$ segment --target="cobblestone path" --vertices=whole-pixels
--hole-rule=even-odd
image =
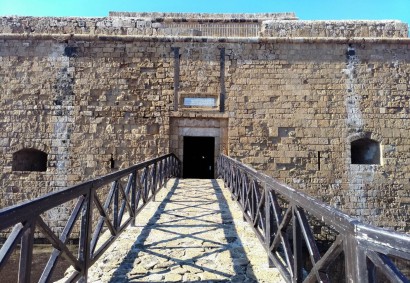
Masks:
[[[230,198],[229,191],[223,188],[223,182],[218,180],[179,179],[181,180],[170,180],[167,187],[158,194],[155,202],[150,203],[138,216],[138,227],[129,227],[91,269],[89,273],[89,282],[284,282],[276,268],[268,268],[267,257],[261,245],[246,222],[244,222],[239,208]]]

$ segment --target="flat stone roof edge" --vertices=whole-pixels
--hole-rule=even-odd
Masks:
[[[209,18],[164,18],[158,17],[154,18],[150,17],[121,17],[117,16],[99,17],[79,17],[75,16],[71,17],[42,16],[29,16],[7,15],[2,15],[0,19],[7,20],[41,20],[74,21],[82,21],[87,20],[92,21],[111,20],[120,18],[134,18],[138,20],[146,20],[155,22],[159,21],[191,22],[205,22],[209,21],[232,22],[232,21],[239,22],[260,22],[269,24],[270,23],[274,24],[283,22],[297,25],[310,24],[320,25],[327,24],[334,24],[338,25],[345,24],[360,24],[364,25],[369,24],[403,24],[408,25],[408,23],[395,19],[373,20],[359,19],[361,20],[301,20],[297,18],[293,18],[289,17],[285,18],[271,18],[267,17],[259,18]]]
[[[109,11],[109,17],[125,17],[158,18],[173,18],[178,19],[183,18],[195,20],[208,19],[240,19],[259,20],[277,18],[282,18],[298,20],[294,12],[260,13],[186,13],[164,12],[125,12]]]
[[[179,42],[183,43],[187,42],[214,43],[294,43],[379,43],[377,44],[389,43],[410,44],[410,38],[369,37],[354,37],[350,38],[342,37],[246,37],[222,37],[180,36],[151,36],[129,35],[105,35],[101,34],[97,35],[79,34],[32,34],[26,33],[22,34],[10,33],[0,33],[0,40],[11,39],[18,39],[16,40],[25,39],[56,40],[57,41],[68,40],[91,41],[130,41],[128,42],[137,41],[168,42]]]
[[[310,23],[325,24],[333,24],[354,23],[359,23],[363,24],[370,23],[374,24],[375,23],[401,23],[408,24],[400,20],[394,19],[373,20],[363,19],[357,19],[351,20],[353,19],[339,20],[302,20],[298,19],[298,20],[291,21],[289,22],[296,23],[307,23],[312,24]],[[283,20],[268,19],[263,21],[266,22],[272,21],[273,23],[277,22],[281,22]],[[288,22],[290,21],[285,21]]]

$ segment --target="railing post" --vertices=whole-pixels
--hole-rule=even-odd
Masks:
[[[350,283],[361,282],[365,283],[369,282],[368,278],[366,256],[364,250],[360,247],[354,234],[353,233],[345,235],[343,243],[344,249],[345,262],[346,282]]]
[[[82,266],[82,275],[79,282],[86,283],[88,275],[88,270],[91,264],[91,256],[90,245],[92,229],[92,207],[94,196],[94,190],[92,185],[85,197],[86,200],[83,205],[81,220],[79,255],[80,262]]]
[[[226,157],[224,157],[223,162],[223,170],[225,185],[226,185],[228,180],[229,174],[229,170],[228,165],[229,167],[228,161]]]
[[[119,190],[118,186],[120,185],[119,182],[120,181],[114,181],[116,182],[114,191],[114,195],[113,206],[114,204],[113,213],[113,226],[116,232],[117,232],[120,225],[119,220]]]
[[[30,226],[24,233],[21,239],[20,263],[19,268],[18,282],[21,283],[27,283],[31,282],[31,271],[32,263],[33,247],[34,233],[35,225],[35,221],[33,221],[30,225]]]
[[[176,174],[176,170],[175,166],[176,162],[175,162],[174,158],[171,157],[169,161],[169,164],[168,164],[170,168],[168,176],[168,178],[170,178]]]
[[[250,183],[250,179],[245,175],[247,174],[243,174],[242,177],[245,179],[242,181],[243,185],[235,192],[235,197],[239,197],[239,201],[244,208],[245,208],[246,202],[247,191],[249,190]]]
[[[176,161],[177,165],[177,177],[181,177],[182,175],[182,165],[181,161],[174,157]]]
[[[131,222],[131,226],[134,227],[136,226],[136,212],[137,208],[136,199],[136,190],[137,174],[137,170],[136,170],[132,173],[132,177],[131,194],[131,208],[133,212],[134,218]]]
[[[156,180],[157,182],[156,174],[157,176],[157,164],[156,161],[153,165],[152,178],[152,185],[151,183],[153,196],[153,201],[157,200],[156,199],[157,185]]]
[[[178,163],[174,157],[171,157],[171,163],[172,171],[170,177],[172,176],[174,177],[179,175],[178,164]]]
[[[168,182],[169,176],[168,177],[169,171],[169,167],[168,169],[169,163],[169,158],[172,158],[170,157],[169,157],[165,159],[164,162],[164,186],[166,186]]]
[[[265,230],[265,240],[266,250],[268,254],[268,263],[270,268],[274,267],[274,264],[272,260],[269,255],[270,255],[270,247],[272,243],[272,237],[273,235],[272,230],[273,232],[272,221],[273,217],[269,195],[269,189],[265,181],[264,184],[265,204]]]
[[[221,154],[218,158],[218,163],[217,161],[218,169],[218,178],[220,178],[224,179],[224,177],[222,167],[223,158]]]
[[[144,204],[147,203],[149,196],[148,180],[149,178],[149,168],[147,165],[144,169],[143,180],[143,193],[144,199],[143,197],[144,203]]]
[[[162,187],[164,183],[163,176],[163,161],[162,159],[159,163],[159,186]]]
[[[302,234],[300,224],[297,215],[297,209],[296,205],[292,205],[292,212],[293,240],[293,260],[294,258],[293,267],[293,281],[294,283],[298,283],[303,281],[302,248]]]
[[[250,193],[250,211],[252,223],[253,223],[256,217],[257,211],[256,213],[257,207],[257,201],[256,190],[258,189],[257,187],[258,185],[256,180],[254,179],[250,188],[251,192]],[[239,175],[239,172],[238,173]]]
[[[175,172],[175,170],[173,165],[175,164],[174,159],[170,157],[170,159],[168,161],[168,175],[167,173],[168,180]]]

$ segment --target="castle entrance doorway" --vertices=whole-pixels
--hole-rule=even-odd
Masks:
[[[225,154],[229,154],[228,149],[228,119],[223,118],[179,117],[171,117],[170,122],[170,152],[174,152],[182,162],[182,176],[186,178],[215,178],[216,174],[216,159],[221,153]]]
[[[183,141],[183,177],[185,178],[214,179],[214,163],[215,141],[215,137],[206,137],[188,136],[184,136]]]

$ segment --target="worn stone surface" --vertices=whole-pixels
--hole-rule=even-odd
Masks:
[[[284,282],[276,268],[268,268],[267,256],[262,246],[247,223],[243,221],[240,209],[230,198],[230,194],[221,181],[214,180],[182,179],[175,182],[169,182],[169,187],[161,191],[156,201],[149,204],[138,217],[138,223],[136,227],[129,227],[92,268],[89,273],[89,282],[194,282],[198,281],[211,282]]]

